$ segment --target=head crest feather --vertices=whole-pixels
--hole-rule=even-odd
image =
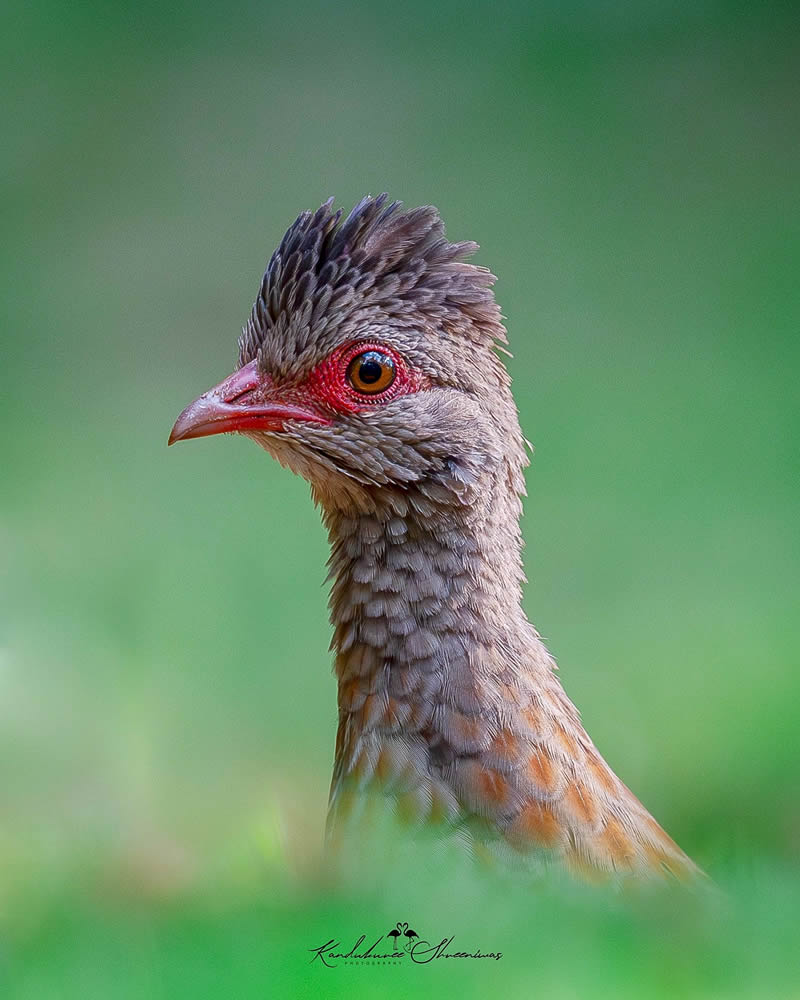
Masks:
[[[304,211],[287,231],[270,260],[249,319],[239,340],[239,362],[241,366],[258,357],[264,366],[286,371],[302,366],[305,355],[315,346],[333,346],[342,331],[380,314],[405,326],[415,323],[423,328],[439,329],[487,348],[506,341],[506,335],[491,288],[495,278],[487,269],[465,262],[479,247],[472,241],[449,243],[438,211],[430,205],[403,212],[401,202],[389,202],[386,194],[361,199],[344,219],[342,209],[334,210],[332,197],[314,212]]]

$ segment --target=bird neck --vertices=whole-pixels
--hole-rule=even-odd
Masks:
[[[418,491],[395,494],[365,510],[326,510],[325,517],[331,544],[330,575],[333,579],[330,603],[341,724],[348,717],[351,733],[384,725],[395,731],[424,722],[435,704],[451,699],[474,700],[487,659],[502,660],[502,654],[534,634],[521,609],[522,568],[519,523],[521,505],[514,476],[496,476],[466,505],[440,504]]]

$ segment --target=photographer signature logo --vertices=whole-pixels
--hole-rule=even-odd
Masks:
[[[479,948],[464,950],[455,946],[453,935],[433,941],[421,936],[405,920],[399,922],[384,934],[380,934],[369,943],[366,934],[361,934],[349,948],[337,939],[331,938],[319,947],[310,949],[312,963],[320,962],[329,969],[342,965],[426,965],[441,959],[488,959],[499,961],[503,956],[501,951],[483,951]]]

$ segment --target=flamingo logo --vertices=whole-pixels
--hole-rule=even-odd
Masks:
[[[401,937],[408,939],[402,943],[404,952],[410,952],[415,939],[419,939],[417,932],[409,928],[408,922],[397,922],[396,926],[390,930],[386,935],[392,939],[395,954],[399,953],[398,942]]]

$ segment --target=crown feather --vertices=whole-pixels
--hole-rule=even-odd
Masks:
[[[239,366],[257,358],[263,367],[288,373],[310,363],[314,348],[327,349],[335,344],[338,330],[349,328],[356,319],[379,320],[382,315],[416,321],[421,329],[438,330],[490,348],[507,340],[491,287],[495,279],[489,270],[466,262],[479,246],[472,241],[449,243],[438,211],[430,205],[402,212],[402,203],[383,195],[362,198],[345,218],[329,198],[316,212],[304,211],[291,225],[270,259],[249,319],[239,340]]]

